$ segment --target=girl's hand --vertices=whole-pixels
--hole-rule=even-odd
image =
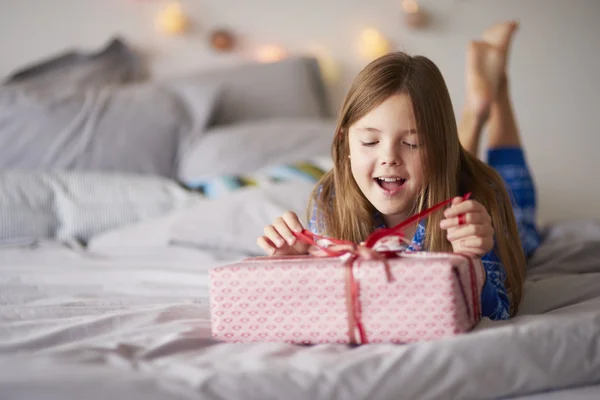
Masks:
[[[257,242],[258,246],[262,248],[269,256],[280,255],[303,255],[308,254],[309,245],[298,241],[292,232],[301,232],[304,228],[298,217],[295,213],[288,211],[280,217],[271,225],[267,225],[264,229],[264,236],[258,237]]]
[[[453,199],[451,207],[445,210],[443,219],[440,224],[440,228],[447,231],[447,238],[452,245],[454,252],[472,254],[480,257],[486,254],[492,250],[494,246],[494,231],[489,213],[480,203],[474,200],[468,200],[464,202],[462,198],[458,197]]]

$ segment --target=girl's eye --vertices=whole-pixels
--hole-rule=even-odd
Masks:
[[[404,142],[402,143],[411,149],[416,149],[420,146],[417,144],[413,144],[408,142]]]
[[[363,142],[361,141],[362,146],[371,147],[377,144],[378,142],[379,141],[369,142]]]

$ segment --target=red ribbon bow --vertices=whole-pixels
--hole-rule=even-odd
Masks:
[[[344,263],[346,270],[346,298],[348,314],[348,327],[350,343],[356,344],[355,330],[358,330],[361,344],[368,343],[366,333],[362,321],[362,315],[361,305],[359,300],[360,284],[355,278],[353,271],[354,262],[358,259],[375,260],[382,260],[388,282],[392,282],[394,279],[386,259],[398,256],[399,250],[392,250],[386,249],[378,250],[376,246],[381,239],[394,236],[406,243],[411,243],[402,230],[408,225],[426,216],[450,203],[453,199],[448,199],[411,217],[391,228],[382,228],[375,231],[362,243],[357,245],[349,241],[331,239],[316,235],[306,229],[300,232],[293,233],[297,239],[312,246],[310,254],[319,257],[347,257]],[[467,200],[472,193],[468,193],[463,196],[463,200]]]

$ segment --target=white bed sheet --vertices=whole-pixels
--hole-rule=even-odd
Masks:
[[[338,345],[298,346],[279,344],[236,345],[217,343],[210,338],[207,271],[214,266],[239,259],[245,254],[215,249],[169,245],[158,235],[148,235],[150,246],[140,239],[135,246],[97,246],[93,253],[52,243],[30,246],[8,246],[0,250],[0,398],[33,398],[56,399],[74,398],[183,399],[192,398],[215,399],[332,399],[367,398],[371,399],[506,398],[546,392],[585,396],[597,392],[600,379],[600,225],[590,223],[583,231],[580,225],[560,225],[550,232],[547,243],[533,259],[521,315],[508,322],[483,321],[474,332],[459,337],[412,345],[370,345],[353,348]],[[156,226],[179,219],[170,217],[152,223]]]

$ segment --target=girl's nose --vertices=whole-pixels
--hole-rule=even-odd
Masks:
[[[390,150],[385,151],[381,158],[381,165],[394,166],[400,165],[402,163],[400,157],[397,153],[397,152],[392,149],[388,149]]]

